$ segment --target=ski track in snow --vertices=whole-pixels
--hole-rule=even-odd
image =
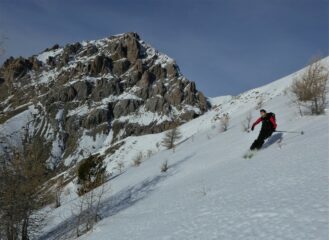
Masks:
[[[92,230],[79,238],[85,240],[130,240],[134,239],[167,240],[215,239],[236,240],[329,240],[329,227],[328,140],[328,115],[298,117],[296,109],[283,93],[297,73],[262,87],[242,94],[238,98],[222,97],[211,99],[212,103],[219,106],[217,110],[213,109],[202,116],[179,127],[183,135],[182,143],[177,146],[175,153],[168,150],[161,150],[145,161],[138,167],[130,167],[130,159],[137,150],[145,151],[162,138],[164,133],[126,139],[125,150],[121,153],[127,167],[122,174],[115,176],[107,183],[112,189],[105,195],[101,213],[103,218]],[[241,122],[251,109],[254,121],[259,113],[255,109],[256,97],[260,95],[265,96],[265,109],[275,112],[280,130],[303,130],[306,134],[274,134],[265,147],[250,159],[242,159],[243,155],[258,134],[261,127],[257,126],[254,132],[246,133],[241,131]],[[70,211],[77,200],[75,195],[63,197],[63,206],[52,211],[47,221],[47,225],[43,232],[41,239],[65,239],[67,232],[74,230],[72,226],[74,220],[71,216]],[[217,115],[228,111],[231,117],[229,131],[219,134],[219,121],[213,120]],[[169,160],[169,169],[167,173],[160,173],[160,166],[164,160]],[[324,60],[329,66],[329,58]],[[71,183],[71,193],[75,190]]]

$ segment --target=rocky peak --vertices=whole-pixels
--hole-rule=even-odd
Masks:
[[[0,124],[6,124],[17,114],[34,109],[33,119],[36,133],[41,134],[52,147],[48,148],[50,161],[56,165],[64,159],[67,165],[80,158],[78,154],[85,150],[82,143],[87,136],[92,136],[95,142],[101,138],[112,144],[130,135],[138,135],[162,132],[179,124],[190,120],[204,113],[209,107],[206,99],[202,93],[196,89],[195,83],[188,80],[180,73],[179,68],[174,60],[164,54],[160,53],[143,41],[137,33],[126,33],[102,39],[71,44],[62,47],[57,44],[39,54],[28,58],[10,58],[6,60],[0,69],[0,120]],[[97,151],[103,145],[99,143],[98,147],[88,149],[89,153]]]

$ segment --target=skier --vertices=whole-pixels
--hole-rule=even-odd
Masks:
[[[253,143],[250,148],[250,150],[260,149],[264,143],[265,139],[269,138],[276,129],[277,126],[275,118],[275,114],[270,112],[271,113],[267,113],[266,110],[262,109],[261,108],[260,113],[261,117],[254,122],[251,128],[252,132],[253,131],[255,126],[261,122],[262,122],[262,125],[261,130],[258,137]]]

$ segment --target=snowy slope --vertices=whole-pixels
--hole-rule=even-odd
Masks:
[[[267,240],[288,239],[295,240],[328,239],[329,189],[328,178],[329,172],[328,127],[328,115],[299,117],[295,107],[289,103],[289,98],[283,93],[295,76],[304,70],[296,73],[262,87],[248,91],[236,97],[227,96],[211,99],[214,108],[202,116],[179,127],[183,135],[182,143],[178,145],[175,152],[156,147],[156,143],[160,141],[165,133],[135,137],[129,137],[117,153],[108,160],[108,171],[116,175],[115,164],[119,160],[125,162],[125,171],[111,180],[107,184],[111,189],[104,198],[102,213],[103,220],[98,223],[93,231],[84,235],[79,239],[92,240],[111,239],[115,240],[148,239],[154,240],[181,239]],[[276,133],[252,159],[242,159],[243,155],[259,132],[259,125],[254,132],[246,133],[241,130],[241,122],[250,110],[255,120],[259,113],[255,108],[257,100],[261,95],[265,102],[264,108],[277,113],[278,129],[304,131],[305,135]],[[41,239],[62,239],[71,229],[69,223],[72,223],[71,210],[77,200],[72,182],[66,189],[63,206],[51,212]],[[145,154],[149,149],[155,153],[138,167],[131,167],[131,160],[140,150]],[[218,117],[227,112],[232,116],[228,132],[220,133]],[[167,173],[160,173],[160,166],[165,159],[169,161],[170,168]],[[329,66],[329,56],[322,61]]]

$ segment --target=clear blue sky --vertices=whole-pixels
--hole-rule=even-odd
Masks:
[[[328,55],[328,25],[329,0],[143,0],[43,0],[0,0],[0,32],[4,33],[8,38],[6,42],[7,56],[30,56],[56,43],[63,44],[71,42],[101,38],[119,33],[131,31],[138,32],[142,38],[159,50],[175,59],[180,67],[183,74],[196,83],[198,88],[208,96],[215,96],[227,94],[236,94],[272,81],[293,72],[306,65],[310,58],[316,54]]]

